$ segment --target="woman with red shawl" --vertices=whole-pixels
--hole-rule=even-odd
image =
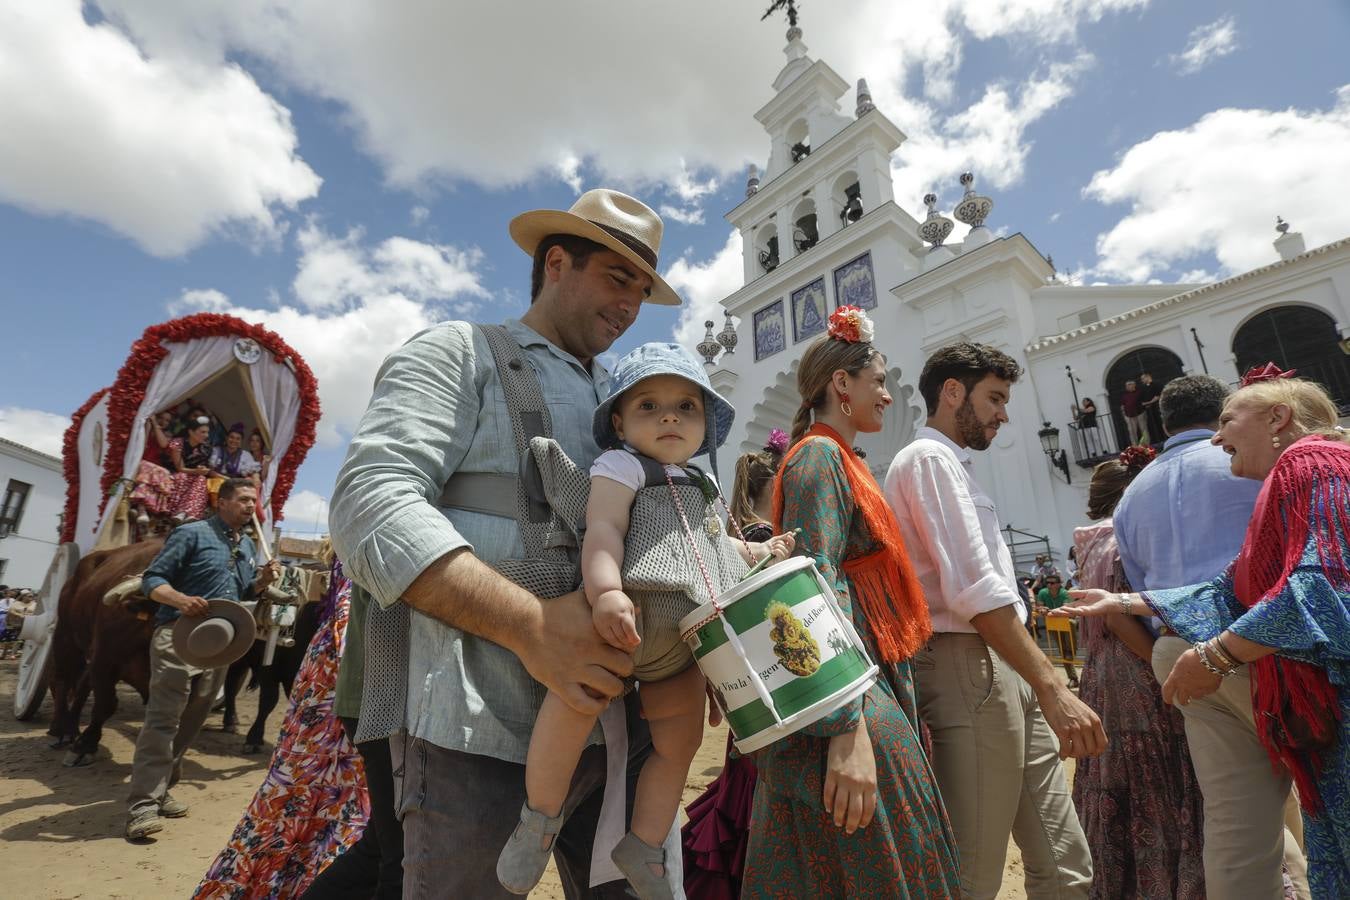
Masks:
[[[1055,611],[1062,615],[1104,615],[1111,612],[1157,616],[1195,647],[1182,655],[1163,687],[1164,700],[1179,705],[1216,691],[1222,679],[1248,664],[1258,733],[1274,764],[1292,773],[1304,814],[1310,885],[1315,898],[1350,898],[1350,708],[1350,442],[1336,425],[1339,410],[1322,388],[1270,366],[1249,372],[1225,406],[1214,441],[1231,454],[1233,474],[1264,481],[1240,554],[1226,573],[1208,584],[1136,594],[1109,594],[1101,590],[1073,591],[1080,602]]]

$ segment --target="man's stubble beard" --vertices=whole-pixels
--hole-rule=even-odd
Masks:
[[[957,410],[955,419],[959,435],[966,444],[968,448],[980,451],[986,450],[990,445],[991,441],[986,432],[987,425],[978,418],[968,397]]]

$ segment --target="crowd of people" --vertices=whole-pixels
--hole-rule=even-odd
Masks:
[[[24,618],[36,612],[36,595],[32,589],[13,588],[0,583],[0,660],[15,660],[21,655],[23,644],[20,635]]]
[[[214,507],[220,485],[229,478],[248,478],[259,491],[267,479],[272,462],[262,432],[256,428],[248,430],[242,422],[225,427],[206,407],[188,400],[181,413],[171,409],[157,412],[145,421],[145,445],[129,500],[138,525],[145,529],[152,525],[152,517],[174,524],[206,518]]]
[[[386,360],[337,480],[330,517],[333,547],[351,581],[334,597],[337,624],[312,644],[313,689],[288,717],[268,781],[199,889],[199,896],[503,897],[530,892],[551,857],[567,897],[830,897],[994,898],[1001,889],[1009,840],[1021,848],[1029,897],[1350,897],[1350,756],[1346,742],[1350,640],[1350,446],[1322,389],[1280,371],[1255,372],[1236,393],[1206,375],[1175,379],[1157,398],[1162,454],[1137,447],[1094,470],[1085,525],[1074,534],[1075,587],[1045,557],[1020,581],[974,457],[990,451],[1022,372],[1015,359],[990,346],[962,341],[934,351],[918,376],[928,420],[877,481],[855,448],[859,434],[879,432],[890,403],[884,342],[862,309],[840,307],[797,367],[800,404],[787,432],[737,460],[730,502],[723,501],[714,460],[736,413],[678,345],[643,344],[607,372],[596,362],[647,304],[679,302],[656,270],[662,222],[648,207],[616,191],[591,190],[568,211],[535,210],[511,221],[511,236],[533,260],[530,309],[502,327],[449,322],[420,332]],[[677,828],[678,801],[704,727],[724,717],[679,631],[680,620],[731,588],[749,569],[794,555],[810,558],[879,675],[858,697],[746,756],[729,745],[724,769]],[[252,495],[244,478],[230,479],[230,505],[199,526],[200,553],[234,559],[236,596],[266,584],[235,524]],[[154,772],[137,770],[130,825],[163,826],[177,742],[148,716],[141,742],[156,745]],[[1086,657],[1079,694],[1056,671],[1027,625],[1036,611],[1079,619]],[[323,816],[365,828],[297,837],[266,822],[310,778],[335,778]],[[152,565],[165,616],[199,614],[192,565]],[[348,762],[299,778],[295,754],[331,752]],[[181,711],[186,675],[162,661]],[[338,792],[359,768],[369,799]],[[210,440],[188,436],[177,458]]]

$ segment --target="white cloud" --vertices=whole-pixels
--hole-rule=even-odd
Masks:
[[[413,207],[410,213],[410,217],[411,223],[415,226],[421,226],[428,220],[430,213],[429,207],[418,205]]]
[[[1235,21],[1230,14],[1211,23],[1197,27],[1189,35],[1187,46],[1180,54],[1171,54],[1171,61],[1183,75],[1195,74],[1211,62],[1234,52],[1239,48]]]
[[[0,99],[6,137],[0,144],[0,199],[44,216],[66,214],[99,222],[161,257],[182,254],[215,232],[241,230],[251,238],[275,238],[284,227],[277,215],[316,195],[321,180],[297,154],[297,137],[287,110],[261,90],[253,78],[238,65],[221,60],[205,61],[178,54],[146,54],[112,23],[87,24],[79,0],[16,3],[0,13]]]
[[[921,197],[932,190],[939,195],[939,208],[950,208],[961,192],[957,176],[968,169],[976,174],[976,188],[1006,189],[1019,183],[1024,175],[1026,161],[1032,146],[1025,138],[1026,130],[1070,96],[1079,77],[1094,63],[1090,56],[1082,52],[1071,61],[1052,64],[1016,89],[1004,84],[988,85],[979,100],[965,109],[946,117],[930,103],[896,98],[901,107],[898,120],[913,123],[907,127],[908,139],[892,160],[892,175],[897,203],[909,210],[921,209]]]
[[[1334,106],[1325,110],[1222,109],[1209,113],[1188,128],[1158,133],[1129,149],[1112,169],[1097,172],[1084,192],[1087,197],[1109,204],[1129,204],[1129,212],[1097,241],[1097,272],[1108,278],[1143,281],[1176,264],[1202,262],[1207,254],[1215,254],[1223,274],[1237,273],[1275,261],[1273,223],[1279,213],[1304,235],[1310,248],[1350,235],[1350,210],[1335,187],[1350,181],[1350,84],[1338,89]]]
[[[329,506],[328,499],[311,490],[301,490],[292,493],[285,504],[281,529],[283,533],[318,534],[326,534],[329,530],[328,522]]]
[[[621,186],[661,183],[677,191],[699,191],[713,173],[730,173],[766,156],[766,137],[749,113],[770,99],[770,82],[783,65],[781,20],[760,25],[758,7],[709,0],[643,5],[640,15],[617,15],[605,4],[532,4],[526,13],[518,4],[458,2],[378,5],[360,0],[207,0],[187,5],[148,0],[99,0],[150,49],[212,57],[261,59],[280,78],[299,90],[332,100],[344,110],[362,148],[381,163],[391,183],[405,185],[463,178],[491,187],[516,185],[543,174],[582,190],[581,170]],[[838,15],[807,16],[803,21],[807,45],[850,81],[866,75],[878,105],[912,136],[923,128],[898,101],[911,74],[922,74],[921,91],[946,116],[966,41],[1016,38],[1019,51],[1072,50],[1079,25],[1147,6],[1146,0],[862,0]],[[1036,104],[1024,91],[1015,105]],[[663,36],[657,53],[650,36]]]
[[[476,248],[461,250],[452,246],[431,244],[394,236],[368,250],[363,244],[363,230],[354,228],[341,238],[329,234],[310,221],[298,233],[297,242],[302,254],[293,286],[297,299],[309,309],[333,309],[360,298],[396,291],[418,301],[466,294],[479,297],[487,297],[475,269],[482,261],[482,253]]]
[[[61,456],[64,433],[71,423],[70,417],[37,410],[10,406],[0,408],[0,437],[53,456]]]
[[[387,355],[420,330],[447,318],[472,318],[489,295],[481,286],[475,269],[482,261],[482,253],[395,237],[367,247],[358,229],[336,238],[311,221],[296,236],[302,252],[293,289],[299,305],[279,304],[270,308],[246,308],[214,289],[186,291],[169,306],[174,315],[199,310],[229,313],[275,330],[307,361],[318,379],[322,410],[318,439],[325,446],[339,446],[353,429],[367,405],[377,369]]]
[[[739,232],[732,230],[725,245],[711,259],[704,262],[695,262],[687,255],[676,260],[663,274],[666,281],[685,299],[672,338],[674,342],[691,348],[701,340],[705,333],[705,320],[713,320],[715,332],[720,330],[724,321],[724,311],[720,301],[743,285],[744,273],[742,243]]]
[[[658,212],[663,219],[678,222],[685,225],[703,225],[705,221],[703,208],[698,206],[687,208],[676,207],[668,204],[662,204],[659,208]]]

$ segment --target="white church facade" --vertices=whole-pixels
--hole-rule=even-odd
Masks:
[[[996,238],[984,224],[993,204],[963,175],[964,194],[951,216],[972,228],[960,243],[947,243],[955,223],[937,211],[931,194],[925,221],[917,221],[894,202],[890,158],[906,136],[872,104],[864,81],[859,81],[854,116],[839,111],[849,85],[824,62],[810,60],[797,27],[788,31],[787,64],[772,84],[776,95],[755,115],[770,137],[770,154],[762,176],[752,167],[745,200],[726,215],[744,239],[744,286],[721,301],[728,318],[716,337],[713,322],[698,349],[709,365],[711,382],[737,408],[737,421],[719,459],[721,471],[732,471],[735,455],[762,447],[771,428],[787,428],[799,403],[795,370],[803,350],[825,330],[826,316],[840,304],[862,305],[876,323],[876,344],[887,356],[893,404],[882,432],[858,440],[878,478],[926,417],[916,383],[923,361],[934,349],[961,339],[988,343],[1017,358],[1027,372],[1014,389],[1006,424],[989,451],[976,455],[976,475],[994,498],[1020,569],[1047,548],[1062,563],[1073,528],[1084,522],[1090,467],[1129,442],[1117,406],[1125,382],[1148,370],[1160,384],[1184,373],[1206,372],[1232,383],[1250,366],[1272,360],[1326,385],[1350,412],[1350,238],[1306,252],[1301,237],[1282,225],[1268,266],[1209,285],[1073,285],[1061,283],[1050,263],[1022,233]],[[1099,411],[1096,426],[1084,427],[1074,412],[1088,396]]]

